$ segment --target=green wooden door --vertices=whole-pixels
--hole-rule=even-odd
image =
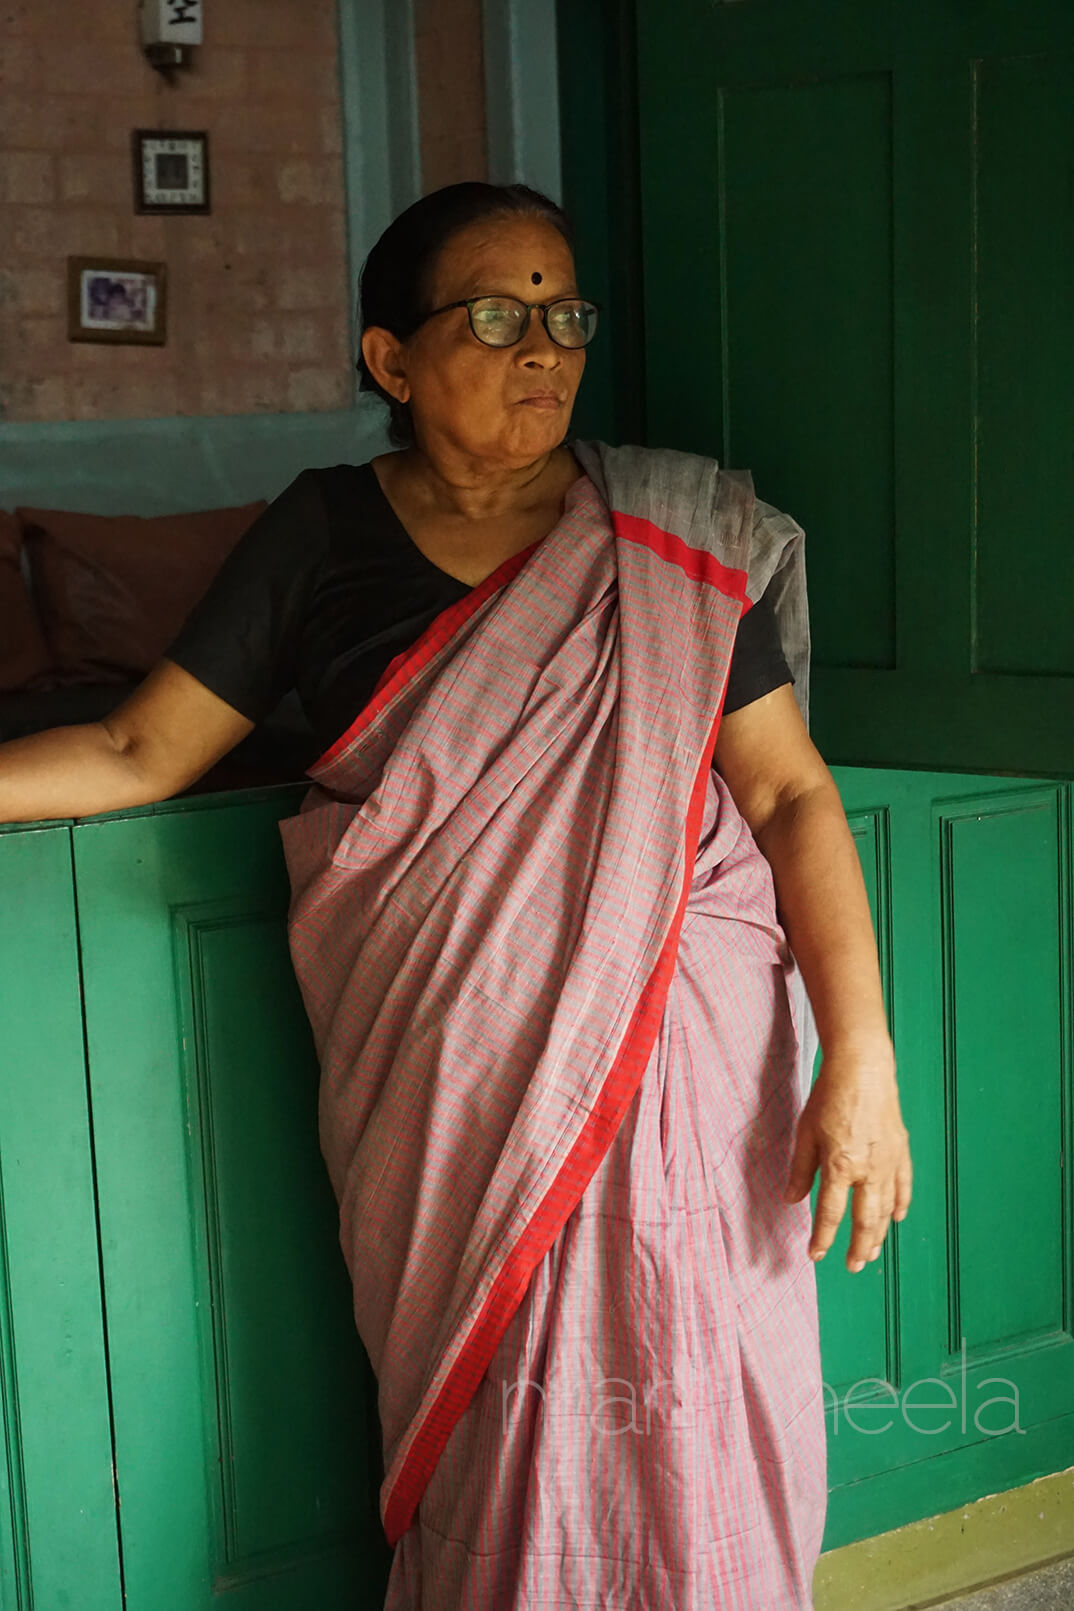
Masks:
[[[72,830],[81,940],[126,1611],[196,1611],[219,1603],[252,1611],[348,1611],[381,1606],[389,1556],[377,1515],[376,1433],[369,1366],[352,1321],[350,1284],[338,1242],[338,1212],[319,1150],[317,1124],[318,1068],[286,943],[287,879],[276,822],[297,810],[303,789],[291,787],[181,801],[77,821]]]
[[[565,197],[575,216],[581,282],[607,306],[579,404],[580,430],[699,451],[753,471],[758,492],[804,525],[814,643],[813,732],[842,792],[870,890],[915,1167],[914,1205],[875,1265],[850,1278],[843,1267],[850,1220],[818,1270],[831,1489],[826,1549],[1068,1467],[1074,1460],[1074,1204],[1068,1160],[1074,1147],[1071,787],[1047,781],[1074,775],[1074,557],[1068,495],[1072,409],[1074,10],[1053,0],[816,0],[563,0],[559,13]]]
[[[905,1222],[891,1228],[880,1260],[853,1277],[844,1268],[850,1213],[817,1273],[827,1417],[830,1501],[824,1548],[830,1549],[1066,1468],[1074,1459],[1074,1290],[1069,1276],[1074,1214],[1068,1163],[1074,1141],[1074,969],[1071,946],[1074,893],[1071,856],[1073,786],[1042,780],[836,767],[834,771],[856,840],[872,902],[906,1123],[911,1135],[915,1173],[913,1204]]]
[[[790,512],[806,529],[814,660],[814,737],[828,762],[1070,776],[1074,771],[1074,549],[1069,488],[1074,428],[1073,159],[1074,8],[1065,0],[773,0],[637,0],[637,73],[647,441],[707,453],[752,471],[759,496]],[[614,308],[602,338],[618,345]]]
[[[63,825],[29,830],[5,823],[0,828],[0,1372],[6,1457],[0,1463],[0,1603],[13,1608],[34,1606],[62,1611],[120,1611],[123,1603],[116,1520],[88,1093],[83,1039],[76,915],[72,884],[70,832]]]

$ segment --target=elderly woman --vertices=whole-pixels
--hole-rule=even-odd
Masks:
[[[381,1517],[395,1550],[387,1606],[485,1611],[561,1606],[790,1611],[808,1607],[826,1509],[826,1453],[814,1263],[831,1244],[852,1195],[848,1270],[860,1271],[910,1204],[911,1168],[865,890],[836,787],[807,733],[808,627],[801,528],[755,497],[749,476],[696,456],[575,441],[568,424],[598,312],[577,287],[567,220],[555,204],[525,187],[461,184],[426,196],[394,222],[370,254],[361,279],[361,381],[389,402],[396,450],[362,465],[305,470],[250,528],[159,664],[112,717],[0,746],[0,818],[85,813],[168,797],[200,776],[294,685],[323,744],[298,814],[280,823],[291,884],[290,947],[321,1061],[320,1131],[354,1289],[356,1322],[378,1378],[385,1467]],[[817,1033],[824,1061],[809,1090]]]

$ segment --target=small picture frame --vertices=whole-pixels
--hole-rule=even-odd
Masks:
[[[132,135],[132,142],[135,212],[139,214],[209,214],[210,208],[208,132],[174,131],[155,129],[135,129]]]
[[[68,261],[68,340],[73,341],[164,345],[166,340],[166,266],[164,262],[106,257],[69,256]]]

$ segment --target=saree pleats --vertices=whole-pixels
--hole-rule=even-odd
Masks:
[[[769,870],[717,776],[710,803],[719,820],[706,827],[698,874],[709,879],[707,909],[695,886],[658,1040],[636,1096],[599,1169],[534,1277],[471,1404],[457,1423],[395,1557],[385,1610],[532,1611],[566,1607],[609,1611],[802,1611],[812,1605],[810,1586],[827,1513],[826,1453],[808,1203],[782,1203],[800,1100],[794,1075],[796,1033],[786,979],[787,947],[775,917]]]
[[[808,1203],[781,1203],[801,1100],[794,1076],[795,1029],[786,981],[786,943],[776,922],[769,870],[719,779],[714,777],[708,826],[657,1046],[613,1146],[534,1276],[477,1393],[455,1428],[394,1559],[386,1611],[442,1606],[456,1611],[714,1611],[806,1611],[826,1513],[826,1448]]]

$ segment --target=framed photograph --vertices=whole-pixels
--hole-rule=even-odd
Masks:
[[[154,344],[164,344],[166,339],[166,266],[163,262],[103,257],[68,256],[68,339],[72,341]]]
[[[200,132],[135,129],[132,134],[135,212],[141,214],[208,214],[210,210],[208,133]]]

